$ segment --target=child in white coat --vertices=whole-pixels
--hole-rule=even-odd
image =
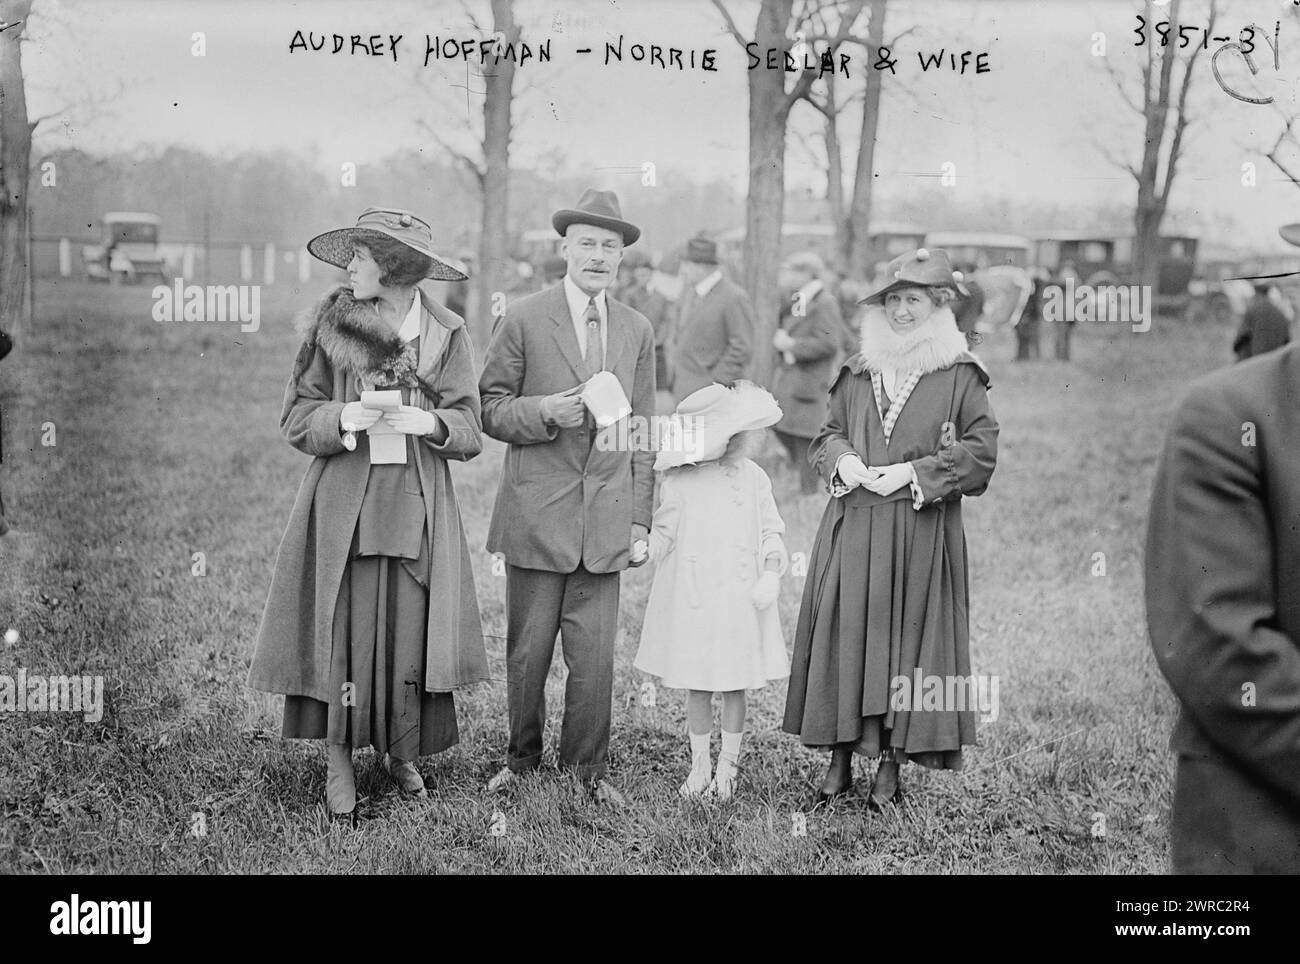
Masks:
[[[655,468],[663,471],[660,506],[653,517],[649,557],[657,565],[634,666],[661,679],[666,687],[690,690],[687,704],[692,766],[680,791],[685,797],[710,792],[725,800],[732,796],[746,717],[746,691],[789,676],[789,663],[776,602],[788,558],[782,535],[784,529],[766,473],[746,455],[762,437],[762,430],[780,420],[781,410],[768,392],[744,381],[731,390],[715,383],[683,399],[672,418],[672,429],[661,442]],[[716,772],[711,774],[712,694],[722,693],[722,737]]]

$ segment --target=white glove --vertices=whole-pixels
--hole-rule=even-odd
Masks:
[[[765,610],[775,603],[778,597],[780,589],[780,580],[777,573],[770,571],[764,571],[751,590],[751,598],[756,609]]]
[[[340,414],[340,429],[346,432],[353,432],[366,430],[373,426],[383,413],[379,410],[367,408],[359,401],[354,401],[346,404]]]
[[[881,496],[887,496],[912,482],[912,470],[909,463],[895,463],[878,469],[869,467],[868,471],[878,472],[878,477],[870,482],[865,483],[865,487],[874,493]]]
[[[840,458],[837,464],[837,473],[844,484],[851,488],[874,481],[881,474],[878,470],[868,468],[856,453],[848,453]]]

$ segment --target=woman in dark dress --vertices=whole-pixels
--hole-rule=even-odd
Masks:
[[[810,747],[831,749],[831,764],[816,798],[821,803],[850,790],[854,752],[882,760],[870,789],[861,792],[873,807],[899,799],[899,763],[910,761],[937,768],[960,768],[962,746],[975,742],[974,716],[967,704],[936,706],[913,700],[913,680],[970,678],[967,561],[960,500],[984,492],[994,469],[998,427],[987,399],[988,375],[969,349],[948,306],[959,287],[944,251],[920,249],[892,262],[885,286],[866,299],[859,354],[849,357],[832,386],[826,422],[808,455],[832,493],[817,534],[797,625],[784,728]]]
[[[470,459],[482,449],[477,367],[464,321],[418,286],[424,278],[455,281],[466,275],[433,253],[429,225],[406,211],[367,209],[355,227],[327,232],[308,243],[313,256],[349,271],[350,285],[333,291],[302,324],[304,337],[284,399],[280,430],[293,447],[315,457],[303,480],[280,548],[250,672],[251,687],[285,695],[283,736],[325,740],[327,748],[326,800],[331,814],[356,820],[352,748],[373,745],[402,791],[421,797],[427,793],[415,759],[442,751],[458,741],[453,689],[488,677],[472,571],[447,459]],[[362,391],[396,390],[401,407],[385,412],[361,404]]]

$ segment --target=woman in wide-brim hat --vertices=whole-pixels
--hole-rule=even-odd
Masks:
[[[332,292],[299,324],[303,339],[287,386],[280,420],[281,432],[293,447],[312,457],[282,538],[248,680],[254,689],[285,694],[283,736],[325,740],[327,748],[326,798],[330,814],[357,820],[352,748],[373,745],[401,790],[419,797],[426,793],[416,758],[444,750],[459,741],[453,690],[488,677],[471,562],[447,461],[472,459],[482,448],[475,356],[463,319],[436,301],[421,284],[426,279],[454,281],[467,277],[457,265],[433,252],[429,224],[406,210],[371,208],[353,226],[326,232],[307,244],[313,256],[348,271],[350,282]],[[405,463],[371,464],[370,437],[375,431],[403,435]],[[387,413],[361,405],[361,393],[378,388],[400,392],[401,408]]]
[[[847,359],[831,389],[827,417],[808,454],[831,494],[816,537],[798,619],[783,728],[811,747],[831,749],[831,764],[814,800],[820,804],[851,789],[853,753],[881,759],[872,785],[858,788],[873,809],[900,798],[899,764],[909,761],[936,768],[960,768],[963,746],[975,743],[974,715],[967,702],[936,705],[931,687],[925,700],[914,700],[914,681],[936,678],[947,694],[970,677],[967,560],[961,513],[962,498],[983,493],[995,467],[998,426],[987,398],[988,378],[947,306],[962,287],[944,252],[920,249],[895,259],[881,288],[866,298],[859,352]]]

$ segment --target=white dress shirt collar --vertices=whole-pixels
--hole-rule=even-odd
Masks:
[[[403,343],[407,343],[419,337],[420,333],[422,304],[418,289],[414,293],[412,304],[397,333],[399,338]]]
[[[575,323],[585,324],[585,315],[591,296],[581,290],[570,277],[566,274],[563,280],[564,290],[571,316]],[[603,322],[606,317],[606,292],[602,289],[595,297],[597,307]]]
[[[699,297],[704,297],[712,290],[721,279],[721,269],[715,269],[712,273],[696,284],[695,291]]]

